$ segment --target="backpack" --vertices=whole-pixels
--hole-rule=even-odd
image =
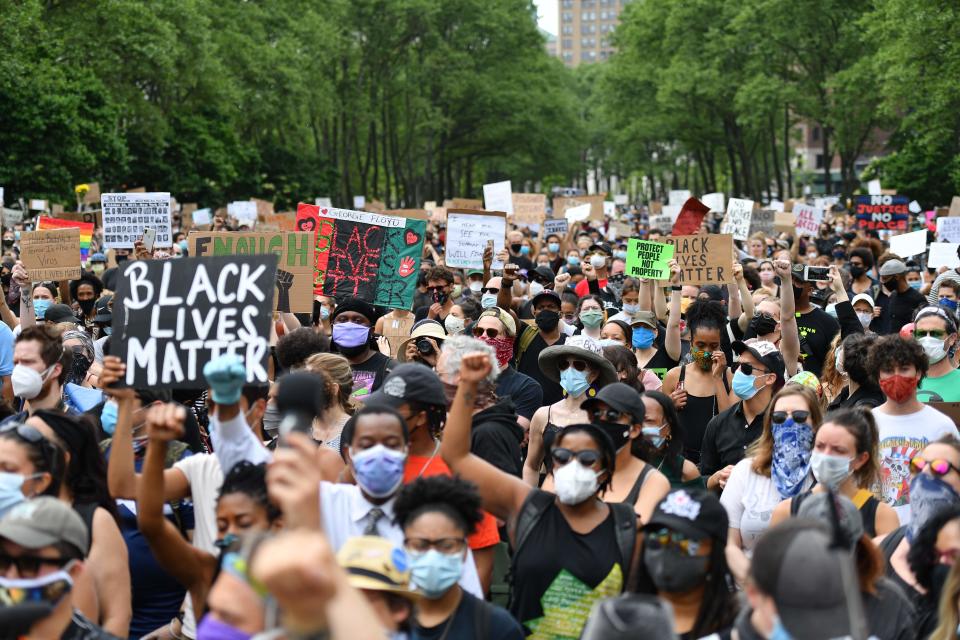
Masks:
[[[520,363],[524,353],[539,333],[537,329],[526,324],[521,334],[514,357],[514,367],[519,370]]]

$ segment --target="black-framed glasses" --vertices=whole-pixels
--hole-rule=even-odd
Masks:
[[[570,366],[571,366],[578,371],[582,372],[586,370],[589,365],[585,361],[579,360],[573,360],[563,359],[558,363],[558,367],[560,371],[564,371]]]
[[[497,338],[500,332],[498,329],[490,328],[486,328],[474,327],[472,331],[474,337],[479,338],[485,335],[489,338],[493,339]]]
[[[428,551],[434,549],[443,554],[450,555],[463,552],[467,545],[467,541],[465,538],[451,537],[432,539],[424,538],[404,538],[404,545],[407,550],[418,553],[423,553]]]
[[[763,319],[767,319],[776,321],[776,318],[772,314],[765,312],[761,312],[757,311],[753,317],[758,319],[762,318]]]
[[[616,422],[624,416],[624,413],[612,408],[603,409],[595,407],[590,410],[589,414],[593,422]]]
[[[11,566],[16,566],[19,577],[24,578],[33,578],[37,576],[42,567],[55,567],[60,570],[70,561],[62,557],[52,558],[30,555],[14,556],[4,553],[0,553],[0,573],[6,574]]]
[[[498,294],[500,290],[499,288],[487,287],[482,287],[480,290],[481,294]]]
[[[443,293],[447,287],[449,285],[441,285],[443,286],[438,286],[428,287],[425,289],[429,292],[434,293]]]
[[[754,372],[761,374],[766,374],[771,373],[767,370],[762,369],[746,362],[734,362],[731,368],[735,371],[738,369],[742,371],[747,376],[754,375]]]
[[[792,417],[795,423],[805,423],[810,415],[810,411],[797,410],[792,412],[780,411],[775,411],[771,413],[771,422],[774,424],[781,424],[785,423],[788,417]]]
[[[583,465],[588,467],[592,466],[601,460],[601,454],[598,450],[588,449],[575,452],[566,448],[554,448],[551,453],[551,457],[554,462],[561,466],[566,464],[575,458]]]

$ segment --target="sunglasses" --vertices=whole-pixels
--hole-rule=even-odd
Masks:
[[[917,456],[910,460],[911,469],[915,473],[921,473],[925,468],[929,467],[931,472],[937,476],[942,477],[949,473],[951,470],[960,473],[960,469],[947,460],[941,459],[927,460],[921,456]]]
[[[624,414],[616,409],[610,408],[605,409],[595,408],[590,410],[589,414],[591,418],[592,422],[600,422],[604,421],[611,422],[617,422]]]
[[[944,330],[923,330],[915,329],[913,333],[914,338],[918,339],[929,336],[938,339],[943,339],[949,334]]]
[[[498,329],[490,328],[486,328],[474,327],[472,331],[474,337],[479,338],[485,335],[489,338],[493,339],[497,338],[500,332]]]
[[[575,458],[583,465],[589,467],[600,461],[601,455],[600,451],[589,449],[575,452],[565,448],[554,448],[551,453],[551,457],[554,462],[561,466],[566,464]]]
[[[446,285],[442,286],[427,287],[427,291],[434,293],[442,293],[446,289]]]
[[[659,530],[647,532],[645,536],[645,543],[648,548],[652,550],[671,548],[675,549],[688,556],[693,557],[698,555],[702,545],[700,541],[692,540],[677,532],[665,528]]]
[[[795,423],[805,423],[810,415],[809,411],[798,410],[793,412],[779,411],[771,412],[771,422],[774,424],[781,424],[785,423],[788,417],[792,417]]]
[[[499,288],[485,287],[484,287],[480,289],[481,294],[498,294],[500,290]]]
[[[0,573],[6,574],[11,566],[16,566],[19,577],[24,578],[33,578],[37,576],[42,567],[50,567],[63,568],[68,561],[63,558],[48,558],[37,556],[28,555],[20,556],[13,556],[4,553],[0,553]]]
[[[586,370],[589,365],[585,361],[579,360],[565,360],[567,359],[559,361],[558,366],[559,370],[562,371],[566,370],[570,366],[571,366],[578,371],[582,372]]]
[[[755,371],[760,374],[767,374],[771,372],[769,370],[765,370],[745,362],[737,362],[732,364],[732,368],[735,372],[738,368],[747,376],[753,375]]]

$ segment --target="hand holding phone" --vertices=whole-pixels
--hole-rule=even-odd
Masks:
[[[143,242],[144,247],[148,252],[152,253],[156,236],[156,228],[145,228],[141,241]]]

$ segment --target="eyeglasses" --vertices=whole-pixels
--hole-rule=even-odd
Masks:
[[[732,364],[732,368],[735,372],[739,368],[744,374],[749,376],[754,374],[755,371],[760,374],[767,374],[771,372],[769,370],[765,370],[750,364],[746,362],[737,362]]]
[[[420,553],[426,552],[431,549],[435,549],[442,554],[449,555],[460,553],[465,549],[467,542],[465,538],[448,537],[435,539],[421,538],[405,538],[404,545],[409,551]]]
[[[810,415],[809,411],[798,410],[793,412],[779,411],[771,412],[771,422],[774,424],[781,424],[785,423],[788,417],[792,417],[795,423],[805,423]]]
[[[22,578],[33,578],[37,576],[41,567],[45,566],[50,567],[63,568],[68,561],[62,557],[50,558],[29,555],[19,556],[13,556],[4,553],[0,553],[0,573],[6,574],[11,566],[16,566],[18,575]]]
[[[46,442],[44,436],[35,428],[29,425],[18,423],[11,423],[0,428],[0,433],[15,432],[17,436],[28,442],[35,444]]]
[[[484,287],[480,289],[481,294],[498,294],[500,290],[499,288],[485,287]]]
[[[578,371],[582,372],[586,370],[589,365],[585,361],[579,360],[570,360],[564,359],[559,362],[558,365],[559,370],[562,371],[566,370],[570,366],[571,366]]]
[[[938,330],[934,329],[928,330],[923,330],[915,329],[913,333],[914,338],[918,339],[929,336],[938,339],[943,339],[947,336],[947,332],[944,330]]]
[[[664,528],[659,530],[647,532],[645,536],[645,543],[648,548],[652,550],[664,549],[671,547],[688,556],[693,557],[699,555],[700,550],[702,545],[701,541],[691,540],[682,534],[668,529]]]
[[[427,287],[427,291],[429,292],[436,293],[443,293],[446,288],[447,285],[445,285],[441,286]]]
[[[589,467],[597,463],[601,458],[601,454],[598,450],[588,449],[575,452],[566,448],[554,448],[551,453],[552,460],[561,466],[566,464],[575,458],[583,465]]]
[[[610,408],[605,409],[595,408],[590,410],[589,414],[593,422],[600,422],[604,421],[611,422],[618,422],[624,414],[616,409]]]
[[[489,338],[493,339],[497,338],[500,332],[498,329],[490,328],[486,328],[474,327],[472,332],[475,338],[479,338],[485,335]]]
[[[925,468],[929,467],[931,472],[938,477],[942,477],[949,473],[951,470],[960,473],[960,469],[947,460],[941,459],[927,460],[919,455],[910,460],[911,469],[915,473],[921,473]]]

